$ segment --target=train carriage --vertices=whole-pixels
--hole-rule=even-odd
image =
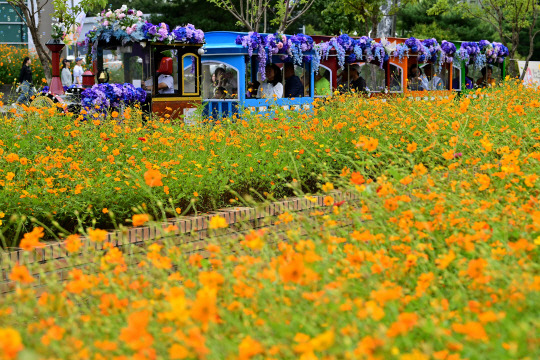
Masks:
[[[203,116],[214,119],[226,117],[236,117],[245,109],[255,112],[264,112],[277,106],[287,109],[310,109],[314,98],[312,62],[313,58],[312,39],[303,35],[288,35],[266,34],[216,31],[206,33],[206,43],[202,60],[202,77],[204,112]],[[280,80],[284,90],[283,96],[277,97],[263,97],[260,89],[265,79],[265,67],[269,64],[275,64],[279,69]],[[297,90],[293,96],[285,93],[288,80],[284,73],[285,68],[293,66],[294,74],[301,84],[301,90]],[[284,46],[297,47],[292,56],[292,51],[284,50]]]

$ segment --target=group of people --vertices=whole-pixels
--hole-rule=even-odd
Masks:
[[[445,90],[445,84],[442,78],[437,75],[433,73],[433,67],[429,64],[423,68],[419,68],[417,64],[413,64],[409,67],[408,78],[408,86],[409,90],[416,91],[424,91]]]
[[[285,63],[283,67],[284,73],[284,79],[285,85],[283,85],[283,78],[281,70],[276,64],[268,64],[265,68],[265,73],[266,81],[261,84],[257,81],[249,84],[251,91],[249,92],[249,96],[263,98],[281,98],[285,97],[290,98],[304,97],[304,85],[301,80],[296,74],[294,64],[290,63]]]
[[[417,64],[412,64],[409,69],[408,76],[408,89],[414,91],[425,91],[442,90],[446,89],[446,85],[443,79],[436,74],[433,73],[433,66],[428,65],[420,69]],[[491,67],[488,66],[481,69],[481,76],[475,83],[474,79],[469,76],[468,71],[468,67],[465,67],[465,89],[472,89],[476,87],[484,87],[496,85],[496,81],[492,76],[493,72]],[[461,84],[461,79],[457,76],[452,83],[452,88],[459,89]]]
[[[82,69],[83,58],[77,57],[75,60],[75,65],[73,69],[73,77],[71,71],[71,60],[65,58],[62,62],[61,76],[61,80],[63,85],[68,87],[72,85],[76,85],[78,87],[82,87],[82,76],[84,72],[83,67]]]
[[[28,104],[35,93],[33,86],[33,79],[31,65],[31,59],[28,57],[24,57],[18,81],[19,81],[19,95],[15,103],[16,104]],[[61,71],[61,77],[62,85],[68,87],[74,84],[81,88],[82,84],[82,80],[83,70],[82,65],[83,59],[79,57],[75,59],[76,64],[73,70],[73,78],[70,69],[71,60],[67,59],[63,59],[63,65]]]

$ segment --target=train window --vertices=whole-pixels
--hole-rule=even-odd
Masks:
[[[445,66],[439,68],[439,66],[434,64],[429,63],[424,65],[419,65],[424,78],[427,79],[427,90],[431,91],[438,90],[443,90],[448,89],[448,77],[449,73]]]
[[[462,84],[461,73],[461,67],[457,64],[453,64],[452,79],[452,89],[455,91],[461,91]]]
[[[198,95],[199,83],[199,78],[198,59],[197,55],[193,54],[184,54],[182,57],[182,95]]]
[[[316,97],[327,96],[332,95],[331,84],[331,70],[321,65],[320,66],[318,72],[319,73],[315,73],[315,87],[314,89]]]
[[[392,93],[402,92],[403,76],[403,72],[402,68],[393,64],[390,64],[390,70],[389,91]]]
[[[175,49],[161,51],[155,54],[154,59],[155,75],[158,77],[156,81],[152,75],[147,78],[142,85],[143,88],[153,96],[157,95],[168,95],[178,93],[178,63],[177,50]],[[156,92],[155,86],[157,86],[157,90]]]
[[[203,98],[206,99],[236,99],[238,96],[238,71],[233,67],[225,63],[217,62],[205,62],[202,64]]]
[[[296,66],[292,63],[285,63],[283,67],[284,91],[284,97],[291,98],[297,98],[307,96],[309,96],[310,86],[310,73],[308,69],[309,65],[305,64],[304,62],[302,66]]]
[[[138,56],[133,56],[130,54],[123,54],[123,68],[124,82],[133,84],[136,87],[141,87],[142,81],[144,78],[144,72],[143,59]]]
[[[485,87],[487,83],[494,85],[502,79],[502,70],[499,66],[487,65],[486,67],[479,69],[475,67],[470,66],[468,70],[469,75],[474,81],[474,85],[477,87]],[[486,74],[484,76],[483,70]],[[487,76],[487,82],[485,81]]]
[[[368,63],[361,63],[360,66],[361,71],[359,75],[365,82],[365,90],[372,92],[383,92],[386,86],[385,81],[385,70],[381,69],[379,65]],[[354,77],[353,73],[350,75]]]

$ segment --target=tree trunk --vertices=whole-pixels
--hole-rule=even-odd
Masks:
[[[46,47],[39,41],[39,35],[35,29],[32,32],[32,28],[30,31],[34,42],[37,54],[43,68],[45,77],[48,84],[52,77],[52,71],[51,58]]]
[[[519,32],[514,32],[512,35],[512,41],[510,49],[509,54],[510,61],[509,61],[507,69],[508,71],[508,75],[513,78],[517,78],[520,74],[519,75],[519,70],[517,66],[517,60],[515,60],[515,57],[519,43]]]

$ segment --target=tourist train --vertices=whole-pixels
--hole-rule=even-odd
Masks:
[[[219,31],[205,33],[191,25],[171,29],[165,24],[154,25],[142,19],[138,11],[123,8],[102,13],[98,26],[86,35],[88,50],[87,63],[92,65],[92,71],[85,72],[84,89],[70,89],[67,96],[50,92],[43,96],[51,101],[70,102],[72,111],[79,108],[96,109],[116,108],[134,102],[141,103],[145,111],[167,118],[184,118],[187,122],[198,116],[211,119],[240,116],[243,111],[264,112],[276,107],[295,110],[310,110],[315,98],[348,92],[355,92],[367,97],[407,96],[412,98],[431,99],[490,85],[505,79],[505,59],[509,51],[503,44],[484,40],[477,42],[439,42],[435,39],[352,37],[346,34],[335,36],[320,36],[247,33]],[[39,97],[33,104],[40,103]]]

